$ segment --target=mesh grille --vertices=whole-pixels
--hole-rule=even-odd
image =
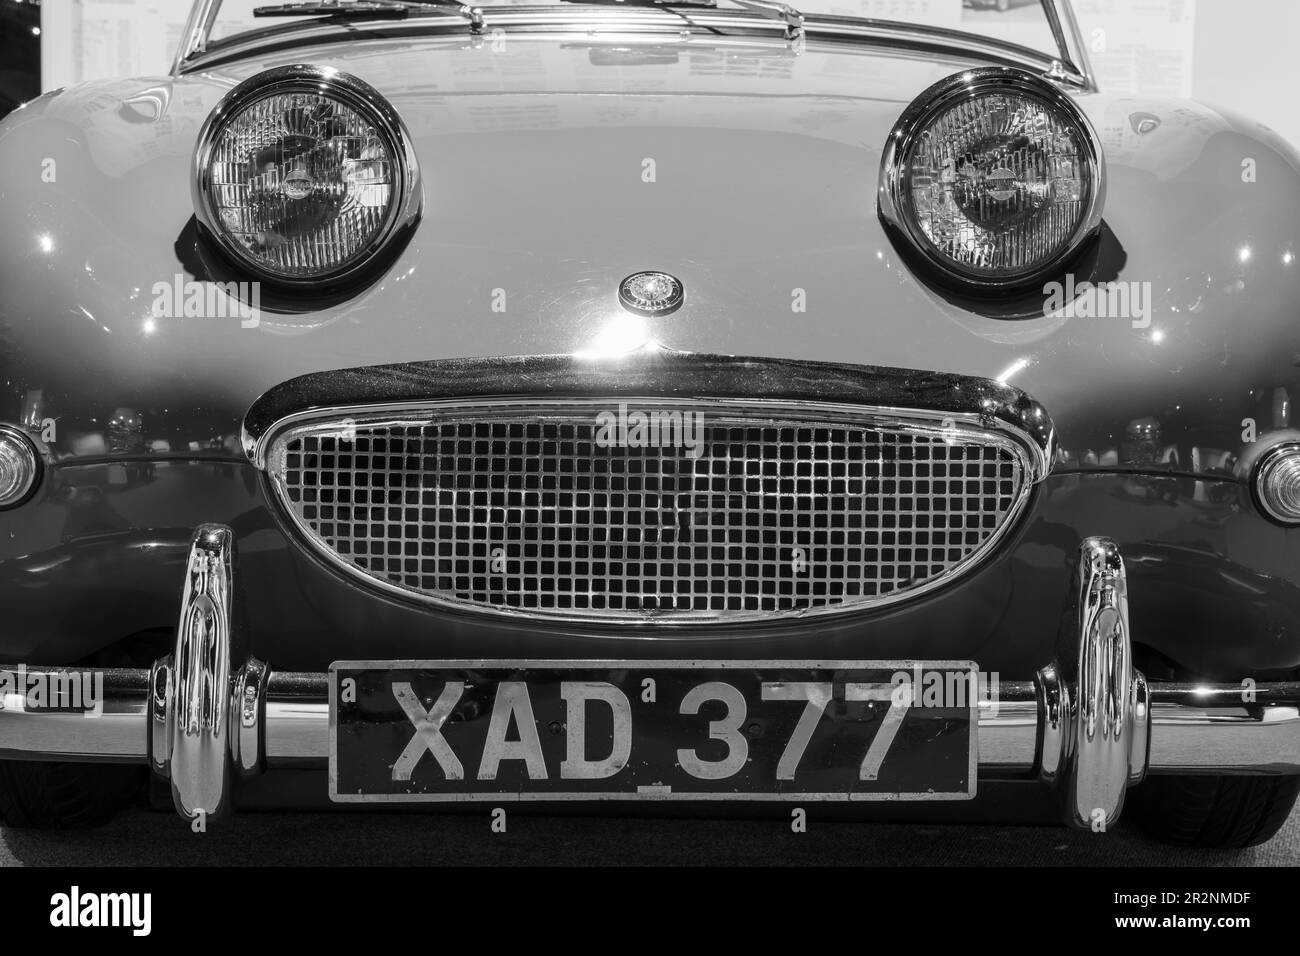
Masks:
[[[777,420],[678,408],[684,428],[668,417],[656,445],[643,447],[647,434],[603,430],[594,406],[561,414],[484,411],[468,421],[461,407],[453,416],[297,427],[276,439],[270,458],[275,488],[300,527],[337,559],[386,584],[459,603],[568,617],[741,617],[857,606],[892,599],[953,570],[981,550],[1017,510],[1026,479],[1024,459],[1015,445],[996,433],[836,421]]]

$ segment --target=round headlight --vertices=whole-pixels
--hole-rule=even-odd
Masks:
[[[879,193],[881,217],[905,235],[912,246],[949,278],[981,290],[1025,286],[1056,271],[1099,226],[1104,192],[1101,147],[1085,116],[1065,93],[1045,80],[1019,69],[977,68],[947,78],[927,89],[906,109],[892,131],[883,155]]]
[[[420,210],[418,170],[408,136],[394,110],[378,92],[357,78],[324,67],[292,66],[265,71],[239,84],[222,99],[201,130],[194,161],[195,202],[198,220],[229,256],[264,279],[290,285],[341,279],[363,266],[404,226],[414,222]]]
[[[1277,521],[1291,525],[1300,524],[1300,444],[1290,442],[1273,447],[1261,457],[1255,469],[1254,488],[1257,501],[1264,512]]]
[[[26,500],[36,484],[40,469],[40,459],[32,442],[21,430],[9,425],[0,425],[0,509],[11,507]]]

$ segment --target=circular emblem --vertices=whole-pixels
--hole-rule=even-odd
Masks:
[[[647,271],[633,274],[624,279],[619,288],[619,300],[623,307],[637,314],[647,316],[657,316],[669,314],[680,307],[684,299],[684,291],[681,281],[666,273]]]
[[[312,178],[305,170],[299,168],[292,171],[283,179],[281,188],[284,195],[291,199],[297,200],[305,198],[310,194],[314,185]]]
[[[1012,198],[1016,195],[1016,174],[1010,169],[999,167],[986,174],[984,178],[985,182],[988,186],[988,195],[996,201],[1005,201]]]

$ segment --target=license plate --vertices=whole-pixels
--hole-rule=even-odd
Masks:
[[[330,667],[330,796],[336,801],[778,800],[958,800],[975,796],[977,772],[977,671],[973,662],[825,661],[395,661],[337,662]]]

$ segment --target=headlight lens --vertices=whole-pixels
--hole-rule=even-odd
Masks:
[[[17,428],[7,425],[0,425],[0,509],[11,507],[25,500],[35,485],[40,470],[40,461],[32,442]]]
[[[1270,450],[1261,458],[1256,469],[1254,485],[1257,499],[1263,510],[1277,521],[1287,524],[1300,524],[1300,444],[1287,443]]]
[[[307,65],[270,70],[241,83],[224,98],[202,130],[195,159],[196,204],[201,222],[231,256],[267,279],[291,283],[342,277],[364,264],[392,237],[397,226],[419,215],[418,173],[408,137],[390,106],[376,91],[352,76]]]
[[[917,250],[950,277],[975,287],[996,288],[1027,284],[1058,267],[1099,224],[1104,190],[1100,146],[1085,117],[1064,93],[1032,74],[1009,68],[987,68],[954,75],[929,88],[908,107],[892,133],[883,157],[880,190],[881,215],[906,235]]]

